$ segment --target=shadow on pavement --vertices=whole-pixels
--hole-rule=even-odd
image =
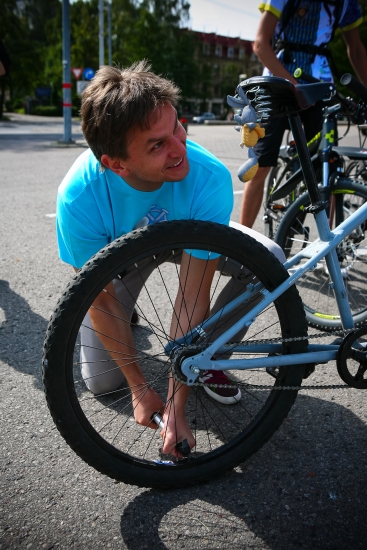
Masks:
[[[24,373],[34,376],[36,388],[42,389],[41,360],[43,341],[48,322],[41,316],[33,312],[26,300],[10,288],[8,282],[4,280],[0,280],[0,307],[4,313],[5,319],[0,326],[0,359],[18,371]]]
[[[362,457],[357,450],[365,447],[367,427],[345,407],[317,398],[300,395],[288,419],[265,447],[239,468],[224,477],[202,486],[167,492],[152,490],[141,493],[126,508],[121,518],[121,532],[123,541],[129,550],[139,550],[155,548],[215,548],[237,550],[247,548],[295,549],[299,548],[340,550],[364,548],[367,535],[366,512],[367,461],[366,450]]]

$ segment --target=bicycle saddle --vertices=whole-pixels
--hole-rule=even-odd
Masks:
[[[265,122],[271,117],[278,117],[287,116],[297,113],[310,107],[319,100],[329,100],[335,93],[335,85],[331,83],[327,83],[321,82],[294,86],[290,81],[282,78],[271,76],[262,76],[258,77],[253,77],[241,82],[236,89],[241,88],[254,108],[260,120]]]

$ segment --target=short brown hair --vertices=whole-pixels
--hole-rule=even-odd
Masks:
[[[128,158],[128,144],[129,132],[137,126],[141,128],[149,128],[149,118],[156,109],[169,102],[174,108],[178,102],[180,90],[172,82],[153,73],[149,64],[145,61],[135,62],[130,68],[120,68],[108,66],[102,66],[96,73],[90,84],[83,93],[81,107],[82,129],[85,139],[96,157],[100,162],[102,154],[106,154],[113,158],[119,158],[124,160]]]

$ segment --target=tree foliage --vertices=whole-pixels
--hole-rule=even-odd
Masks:
[[[334,75],[336,83],[341,92],[346,95],[350,95],[350,92],[339,84],[339,77],[348,72],[354,74],[353,68],[351,66],[347,53],[346,45],[340,30],[335,33],[335,36],[329,47],[331,51],[334,62],[339,75]],[[359,0],[359,4],[362,10],[363,22],[358,28],[362,43],[367,47],[367,0]]]
[[[195,40],[193,33],[184,33],[181,27],[188,20],[190,4],[185,0],[112,0],[112,62],[119,66],[127,66],[140,59],[148,59],[154,71],[173,79],[182,90],[183,96],[189,96],[193,90],[193,75],[197,72],[194,60]],[[2,79],[2,85],[8,87],[11,98],[33,95],[36,87],[43,86],[52,86],[52,103],[56,105],[62,102],[62,0],[25,0],[21,3],[14,0],[0,0],[1,13],[0,24],[0,35],[9,53],[12,63],[11,75]],[[76,0],[70,4],[71,67],[90,67],[96,70],[99,65],[99,21],[98,0]],[[107,11],[105,17],[105,58],[107,63]],[[75,84],[73,90],[73,102],[77,101]]]

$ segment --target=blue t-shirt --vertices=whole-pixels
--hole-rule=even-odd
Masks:
[[[332,30],[335,19],[335,6],[329,4],[329,14],[322,0],[301,0],[290,17],[287,25],[281,33],[282,24],[278,23],[274,34],[275,41],[280,38],[292,43],[298,43],[316,46],[329,43],[332,37]],[[328,61],[325,56],[318,55],[314,56],[309,53],[292,51],[292,63],[287,63],[283,61],[284,50],[280,50],[277,56],[288,71],[292,74],[298,68],[302,68],[305,73],[311,75],[320,80],[327,81],[333,80]],[[362,14],[357,0],[341,0],[341,8],[339,15],[338,27],[343,31],[347,31],[356,27],[362,23]],[[266,0],[259,5],[260,12],[269,11],[279,19],[286,5],[295,0]],[[263,75],[271,75],[270,71],[265,67]]]
[[[96,253],[110,242],[136,228],[164,221],[193,219],[210,221],[228,225],[233,205],[233,195],[231,175],[226,167],[215,157],[201,146],[188,140],[187,145],[187,155],[190,167],[189,174],[181,181],[163,183],[160,189],[150,192],[136,190],[129,185],[119,176],[109,169],[101,171],[99,162],[89,148],[77,159],[65,177],[58,190],[56,223],[59,255],[63,261],[79,268]]]

